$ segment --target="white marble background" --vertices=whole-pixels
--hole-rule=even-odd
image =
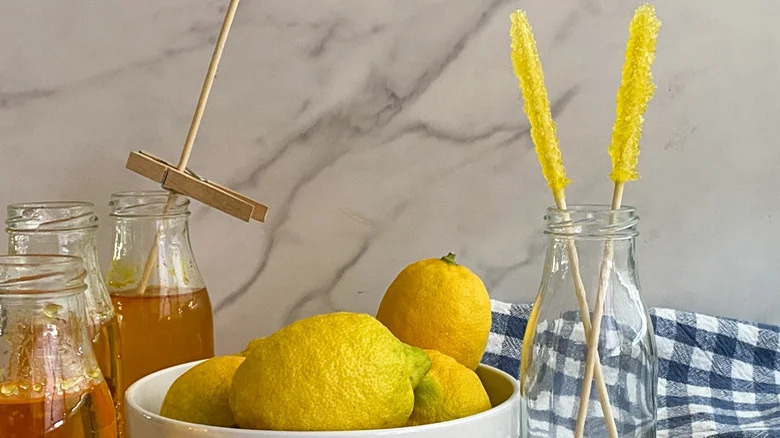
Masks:
[[[543,210],[551,201],[535,160],[508,55],[508,13],[526,7],[536,31],[567,167],[574,182],[568,191],[569,202],[608,202],[610,195],[608,145],[628,23],[637,1],[517,2],[498,0],[268,0],[245,0],[241,4],[191,162],[193,169],[270,204],[269,223],[251,226],[196,205],[191,226],[196,254],[214,300],[219,352],[234,351],[252,337],[266,334],[297,317],[339,309],[373,312],[386,286],[407,262],[452,251],[484,279],[495,299],[530,302],[539,284],[544,244],[541,234]],[[662,27],[655,70],[658,91],[648,110],[641,161],[642,180],[629,186],[625,200],[641,209],[640,268],[645,298],[650,305],[673,307],[780,324],[779,252],[780,121],[780,4],[775,0],[657,1]],[[129,149],[143,148],[173,160],[177,159],[227,1],[222,0],[110,1],[0,1],[0,202],[60,198],[86,199],[99,203],[104,220],[101,233],[104,264],[110,239],[106,205],[111,191],[153,186],[122,168]]]

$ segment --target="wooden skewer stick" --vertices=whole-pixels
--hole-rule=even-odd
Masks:
[[[582,280],[577,249],[573,240],[569,239],[566,242],[567,253],[571,262],[571,274],[575,288],[575,295],[577,299],[585,337],[587,341],[588,351],[590,354],[592,342],[591,337],[593,330],[590,318],[590,310],[587,301],[586,289]],[[604,417],[604,421],[610,438],[618,438],[618,433],[615,420],[612,411],[608,392],[604,378],[603,371],[598,355],[598,351],[596,347],[595,352],[595,363],[589,380],[595,380],[600,403]],[[554,191],[554,197],[557,207],[563,211],[567,210],[567,206],[564,192],[562,191]],[[587,393],[589,400],[590,386]],[[580,401],[580,406],[582,406],[582,397]]]
[[[205,109],[218,67],[237,8],[240,0],[230,0],[226,13],[206,75],[185,142],[177,167],[178,171],[185,171]],[[154,243],[147,258],[142,276],[139,282],[136,292],[138,294],[144,294],[153,268],[158,255],[159,237],[159,231],[155,236]],[[163,212],[167,213],[173,207],[176,197],[175,193],[170,192]],[[165,226],[163,221],[161,227]]]
[[[601,265],[593,319],[591,324],[592,328],[587,337],[588,350],[587,354],[584,379],[582,383],[575,433],[575,438],[583,438],[584,430],[594,372],[596,368],[602,368],[598,355],[598,345],[604,308],[606,290],[613,264],[614,246],[612,240],[607,240]],[[615,212],[621,208],[625,182],[616,182],[614,186],[610,222],[615,223]]]
[[[218,67],[237,8],[240,0],[231,0],[227,10],[206,75],[199,98],[182,152],[178,166],[179,171],[184,171],[192,149],[214,80]]]

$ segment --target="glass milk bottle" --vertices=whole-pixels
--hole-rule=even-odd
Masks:
[[[8,252],[13,255],[42,254],[60,254],[80,257],[85,262],[86,276],[84,280],[86,284],[85,299],[90,337],[98,363],[114,399],[118,412],[122,412],[121,407],[126,386],[122,384],[120,373],[121,364],[116,321],[112,305],[100,271],[97,250],[97,234],[98,221],[93,204],[86,202],[61,201],[12,204],[7,207],[8,217],[6,221],[8,237]]]
[[[113,255],[107,278],[109,290],[117,315],[122,346],[123,379],[128,386],[142,377],[158,370],[178,364],[211,357],[214,353],[213,324],[210,300],[191,248],[188,229],[189,199],[163,191],[121,192],[112,195],[110,206],[115,229]]]
[[[86,274],[81,258],[60,255],[46,256],[0,256],[0,438],[115,438],[117,434],[114,406],[108,389],[94,356],[88,327],[92,319],[88,316],[84,281]]]
[[[524,437],[574,437],[584,376],[587,352],[585,326],[590,330],[598,290],[602,289],[604,304],[598,340],[598,356],[602,368],[596,370],[589,398],[585,404],[587,410],[584,437],[608,437],[607,426],[600,399],[605,391],[619,437],[655,437],[657,362],[653,331],[649,316],[641,298],[635,255],[638,218],[635,208],[626,207],[613,211],[608,206],[582,205],[563,210],[551,208],[547,212],[547,255],[539,292],[526,330],[521,363],[520,378]]]

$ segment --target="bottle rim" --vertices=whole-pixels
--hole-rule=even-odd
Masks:
[[[38,299],[68,296],[82,293],[87,287],[85,280],[87,273],[82,259],[76,256],[53,254],[43,254],[39,255],[0,255],[0,299]]]
[[[612,209],[610,205],[604,204],[573,204],[564,209],[556,207],[548,207],[545,219],[547,224],[544,233],[553,236],[577,239],[612,240],[621,240],[635,238],[638,234],[637,228],[639,219],[636,208],[632,206],[622,206],[618,209]]]
[[[59,201],[38,201],[8,204],[7,208],[6,231],[11,232],[52,232],[94,229],[98,227],[98,218],[95,212],[95,206],[92,202],[80,201]]]
[[[157,219],[162,218],[170,218],[186,216],[190,215],[189,208],[190,201],[188,197],[165,190],[134,190],[132,191],[126,191],[116,192],[111,195],[111,200],[109,204],[111,210],[109,216],[116,218],[153,218]]]

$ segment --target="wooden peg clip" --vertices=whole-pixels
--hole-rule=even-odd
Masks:
[[[260,222],[264,222],[268,207],[252,199],[218,184],[211,182],[189,170],[179,171],[177,167],[156,156],[144,151],[132,151],[129,156],[126,164],[126,168],[161,184],[164,188],[192,198],[247,222],[253,219]]]

